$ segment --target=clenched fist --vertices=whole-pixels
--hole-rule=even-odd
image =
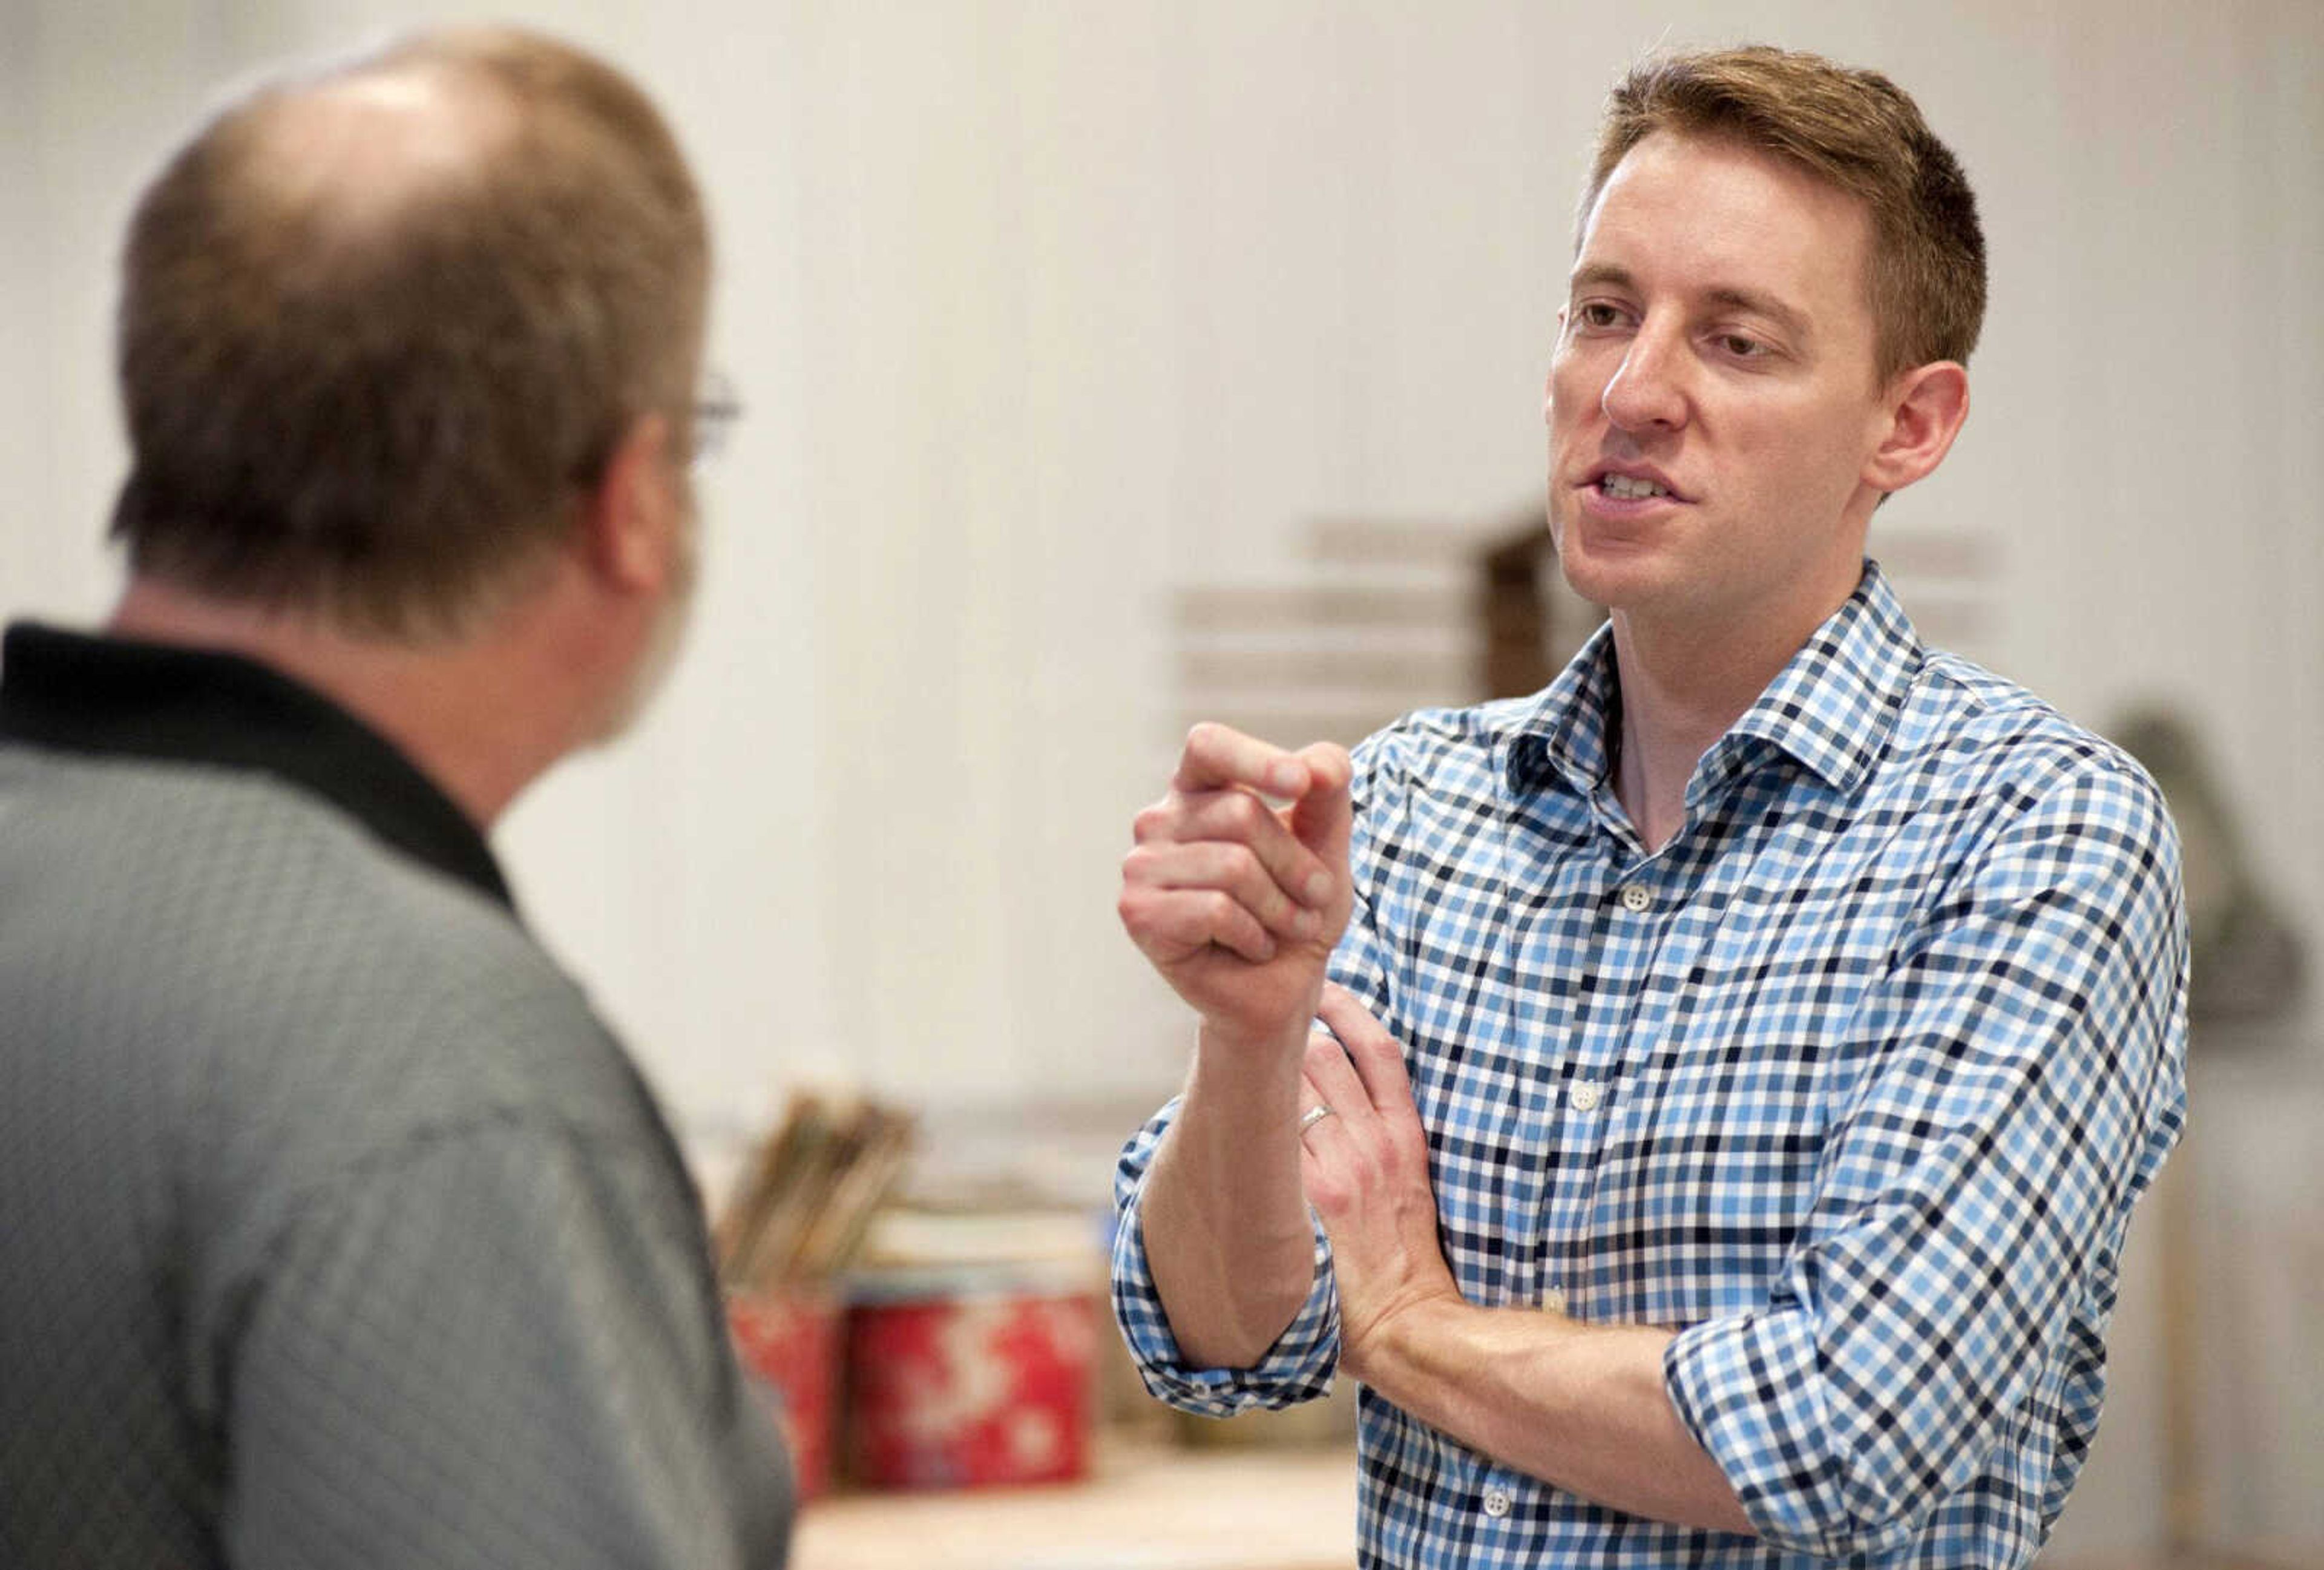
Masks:
[[[1352,895],[1348,864],[1351,762],[1343,748],[1323,743],[1292,753],[1213,723],[1191,731],[1167,794],[1135,819],[1136,846],[1124,860],[1118,912],[1132,940],[1213,1032],[1233,1041],[1302,1043],[1321,994],[1326,963],[1349,919]]]

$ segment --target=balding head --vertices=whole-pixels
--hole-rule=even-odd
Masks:
[[[637,88],[598,60],[536,34],[482,29],[426,35],[327,73],[269,87],[227,108],[167,166],[140,202],[124,258],[118,364],[134,460],[113,523],[138,570],[209,595],[400,637],[455,631],[515,589],[571,526],[576,506],[623,432],[639,416],[659,411],[685,429],[698,360],[706,281],[706,236],[698,196],[667,127]]]
[[[262,95],[245,108],[243,179],[249,199],[270,206],[283,220],[309,222],[331,243],[392,243],[397,220],[415,205],[456,199],[473,189],[485,165],[506,153],[520,125],[516,106],[502,89],[475,76],[420,60],[386,64]]]

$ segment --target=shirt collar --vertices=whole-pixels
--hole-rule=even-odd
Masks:
[[[1835,790],[1846,792],[1864,775],[1883,748],[1924,656],[1917,634],[1877,562],[1868,559],[1855,593],[1818,628],[1706,759],[1704,775],[1757,740],[1790,756]],[[1609,774],[1610,728],[1618,722],[1619,684],[1610,623],[1600,626],[1537,702],[1519,708],[1510,740],[1510,785],[1521,793],[1539,788],[1550,774],[1561,775],[1583,797],[1591,796]]]
[[[481,832],[434,782],[386,739],[320,694],[258,661],[228,653],[65,632],[32,623],[18,623],[7,629],[0,673],[0,738],[86,753],[220,766],[270,773],[330,802],[393,849],[513,910],[512,895]]]
[[[1611,623],[1602,623],[1536,704],[1522,707],[1509,745],[1509,784],[1517,794],[1528,794],[1545,784],[1550,777],[1562,775],[1575,792],[1587,799],[1608,777],[1610,764],[1609,734],[1618,716],[1618,684]]]
[[[1785,752],[1839,793],[1852,790],[1882,752],[1925,657],[1915,631],[1877,563],[1868,559],[1855,594],[1820,627],[1731,729],[1726,741],[1759,737]]]

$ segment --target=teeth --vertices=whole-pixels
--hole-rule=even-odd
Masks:
[[[1649,481],[1639,480],[1618,475],[1609,474],[1601,478],[1600,486],[1602,494],[1620,499],[1635,499],[1669,494],[1667,488]]]

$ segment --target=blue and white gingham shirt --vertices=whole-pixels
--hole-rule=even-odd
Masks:
[[[2103,1346],[2128,1214],[2175,1140],[2183,1117],[2185,939],[2175,837],[2153,782],[2122,754],[2007,682],[1920,642],[1876,566],[1699,767],[1678,834],[1649,855],[1615,800],[1607,748],[1618,688],[1605,631],[1536,697],[1410,716],[1356,753],[1355,915],[1332,967],[1404,1043],[1431,1156],[1443,1251],[1467,1300],[1483,1306],[1560,1304],[1581,1320],[1675,1327],[1665,1372],[1674,1406],[1737,1490],[1759,1538],[1669,1526],[1603,1508],[1495,1463],[1362,1392],[1360,1535],[1365,1566],[1863,1565],[1991,1570],[2029,1560],[2055,1519],[2088,1452],[2105,1387]],[[1120,1167],[1115,1307],[1151,1390],[1182,1408],[1220,1415],[1316,1396],[1334,1377],[1338,1321],[1328,1245],[1318,1229],[1314,1290],[1274,1349],[1251,1371],[1196,1370],[1183,1363],[1148,1270],[1138,1213],[1142,1176],[1175,1103],[1132,1139]]]

